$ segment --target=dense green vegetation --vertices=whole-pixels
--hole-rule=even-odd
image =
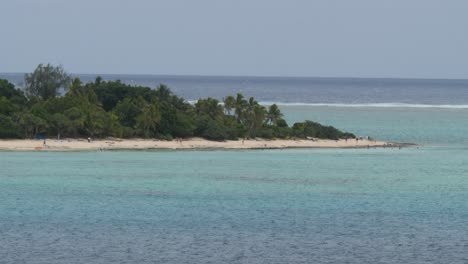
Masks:
[[[193,105],[173,94],[169,88],[161,84],[155,89],[138,86],[131,86],[118,81],[104,81],[98,76],[94,82],[84,84],[77,78],[72,80],[61,67],[39,65],[34,72],[25,76],[26,94],[7,81],[0,79],[0,138],[32,138],[40,136],[51,137],[91,137],[98,138],[109,137],[130,138],[134,137],[168,139],[178,137],[183,138],[197,136],[212,140],[218,140],[261,137],[270,139],[277,138],[304,138],[311,137],[332,139],[353,138],[353,134],[342,132],[333,127],[309,121],[296,123],[289,127],[277,105],[273,104],[267,108],[258,104],[254,98],[247,99],[240,93],[235,96],[227,96],[222,104],[214,98],[200,99]],[[67,92],[62,96],[58,93],[62,87]]]

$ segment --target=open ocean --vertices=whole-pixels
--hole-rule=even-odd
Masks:
[[[364,79],[340,78],[203,77],[180,76],[103,75],[103,79],[119,79],[124,82],[154,87],[159,83],[165,83],[177,94],[190,100],[210,96],[218,98],[240,91],[261,101],[279,103],[289,124],[308,119],[381,140],[416,143],[417,147],[398,149],[315,149],[208,151],[128,151],[94,152],[0,152],[0,263],[294,263],[468,263],[468,80]],[[17,84],[21,84],[22,74],[0,74],[0,78],[6,78]],[[79,75],[84,80],[94,80],[94,75]]]

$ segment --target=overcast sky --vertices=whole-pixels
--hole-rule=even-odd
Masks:
[[[30,72],[39,62],[61,64],[71,73],[118,73],[141,74],[293,76],[468,78],[468,0],[315,0],[175,0],[2,0],[0,4],[0,72]]]

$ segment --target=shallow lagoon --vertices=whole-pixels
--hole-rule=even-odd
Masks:
[[[301,110],[294,107],[285,108],[289,120],[310,118],[383,139],[422,143],[419,147],[403,149],[309,149],[233,151],[131,151],[107,152],[0,152],[0,263],[195,263],[466,263],[468,247],[468,148],[466,144],[465,110],[408,110],[402,115],[395,114],[398,109],[354,110],[325,107],[311,107]],[[448,128],[442,129],[441,124],[449,124]]]

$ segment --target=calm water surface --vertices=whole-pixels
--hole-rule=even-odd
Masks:
[[[2,172],[0,179],[0,254],[4,263],[282,263],[466,263],[468,259],[468,203],[467,148],[427,148],[416,149],[324,150],[212,151],[31,153],[0,152]]]

